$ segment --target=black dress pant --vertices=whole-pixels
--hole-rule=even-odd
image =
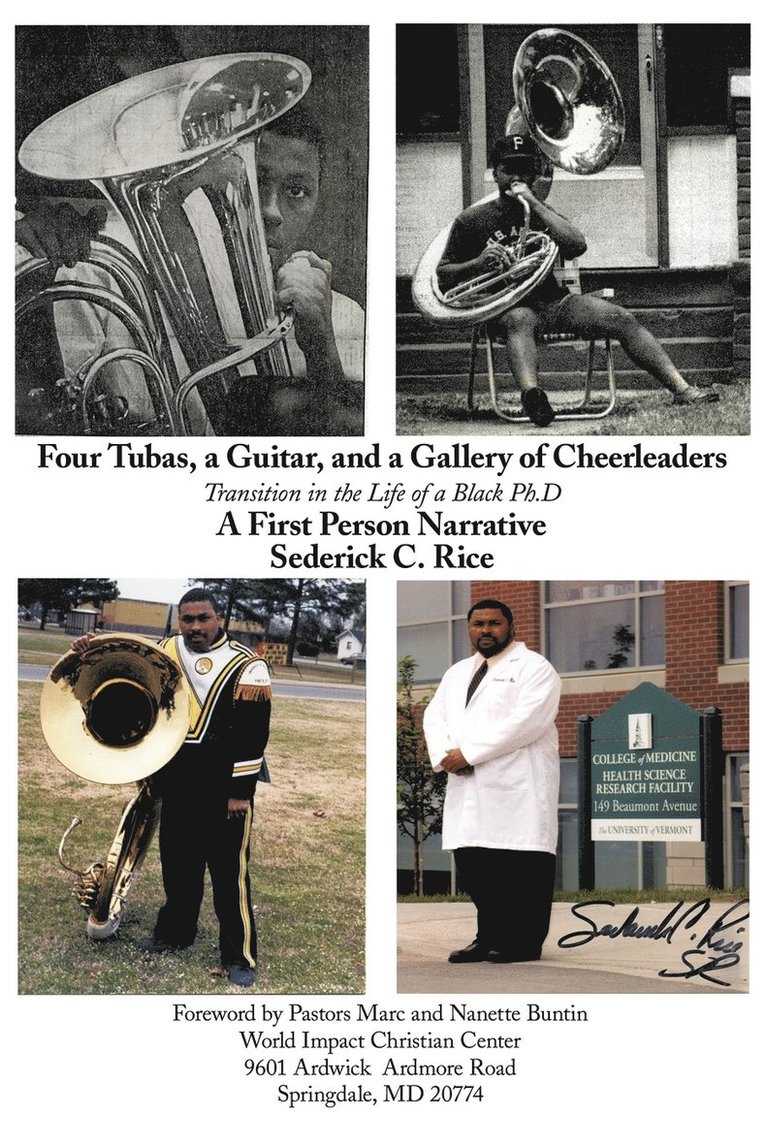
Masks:
[[[185,793],[172,792],[163,796],[160,825],[160,851],[166,902],[159,912],[153,936],[159,941],[178,948],[190,946],[196,937],[199,914],[203,896],[205,869],[210,871],[215,911],[219,922],[221,962],[224,967],[235,965],[255,967],[257,944],[248,870],[249,842],[253,812],[252,802],[245,816],[227,818],[227,798],[209,795],[207,802]]]
[[[555,873],[555,855],[545,852],[507,850],[476,847],[465,847],[454,850],[460,885],[470,896],[477,909],[477,941],[482,947],[529,958],[538,957],[549,929]]]

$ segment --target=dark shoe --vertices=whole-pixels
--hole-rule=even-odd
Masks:
[[[673,401],[674,405],[693,405],[701,403],[712,403],[720,400],[720,396],[716,391],[708,389],[704,390],[690,385],[685,390],[674,393]]]
[[[525,953],[516,951],[498,950],[491,950],[487,957],[488,961],[494,963],[523,963],[536,961],[540,960],[541,954],[529,952]]]
[[[228,968],[228,978],[231,983],[238,987],[245,988],[251,987],[254,983],[255,979],[255,973],[253,969],[249,967],[233,965]]]
[[[146,955],[158,955],[171,952],[179,952],[180,946],[173,945],[166,942],[153,936],[149,936],[141,940],[138,944],[138,949]]]
[[[475,940],[463,949],[452,951],[447,959],[451,963],[467,963],[485,961],[488,957],[489,951],[486,946]]]
[[[521,397],[521,405],[530,420],[537,426],[544,427],[550,424],[555,419],[555,414],[544,391],[540,388],[533,388],[522,392]]]

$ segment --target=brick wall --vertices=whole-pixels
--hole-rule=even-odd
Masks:
[[[706,581],[665,582],[666,658],[665,688],[680,700],[698,710],[711,706],[720,708],[723,715],[723,741],[725,752],[740,752],[749,749],[749,693],[747,683],[718,684],[718,668],[724,659],[724,587],[720,582]],[[544,652],[540,618],[540,582],[495,582],[471,583],[471,601],[491,596],[507,603],[513,611],[517,637],[533,649]],[[563,695],[557,721],[562,757],[576,757],[576,719],[584,713],[596,718],[629,691],[610,690]]]
[[[733,100],[733,107],[736,141],[737,171],[737,203],[739,254],[741,258],[750,258],[751,249],[751,154],[750,115],[750,99],[738,98]]]
[[[734,341],[733,346],[735,367],[741,376],[749,376],[751,347],[750,290],[751,221],[751,148],[750,99],[743,97],[732,98],[732,108],[736,138],[737,174],[737,208],[739,261],[733,265],[732,272]]]

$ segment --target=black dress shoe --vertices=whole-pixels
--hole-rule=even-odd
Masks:
[[[448,960],[451,963],[469,963],[487,960],[489,951],[486,946],[475,940],[463,949],[456,950],[450,953]]]
[[[521,963],[539,961],[541,956],[540,952],[524,952],[504,950],[491,950],[485,959],[493,963]]]

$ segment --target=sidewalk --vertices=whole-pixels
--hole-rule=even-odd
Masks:
[[[559,939],[571,933],[597,934],[606,924],[619,928],[636,907],[631,905],[601,906],[577,910],[588,920],[574,916],[571,903],[554,903],[550,930],[540,961],[520,964],[449,964],[446,958],[451,950],[463,947],[475,936],[475,909],[470,903],[399,904],[398,909],[398,991],[404,993],[688,993],[747,993],[748,985],[749,920],[726,926],[726,919],[713,940],[723,944],[742,943],[738,963],[707,945],[702,952],[693,952],[716,921],[728,913],[728,923],[747,914],[748,905],[734,911],[732,902],[713,903],[695,924],[691,920],[692,902],[686,902],[666,924],[666,929],[688,914],[667,940],[621,934],[616,937],[599,936],[577,947],[559,947]],[[640,904],[634,927],[648,927],[662,923],[677,902]],[[689,972],[705,967],[707,976],[722,985]],[[661,970],[685,975],[671,978],[658,975]],[[710,966],[719,957],[719,968]]]

